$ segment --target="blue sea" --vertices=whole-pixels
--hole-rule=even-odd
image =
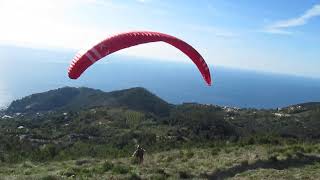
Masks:
[[[165,100],[171,103],[178,104],[185,102],[193,102],[226,106],[244,107],[253,108],[277,108],[299,103],[320,101],[320,80],[294,76],[263,73],[233,69],[221,67],[210,67],[213,81],[213,86],[207,86],[196,68],[193,64],[165,61],[160,61],[136,58],[117,55],[112,55],[99,63],[93,66],[85,72],[81,78],[77,80],[70,80],[67,75],[67,71],[69,64],[75,52],[72,51],[44,50],[5,46],[0,46],[0,107],[5,107],[13,100],[35,93],[41,92],[66,86],[73,86],[78,87],[82,86],[109,91],[135,87],[144,87]]]

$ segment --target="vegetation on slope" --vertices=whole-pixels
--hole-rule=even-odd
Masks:
[[[275,110],[242,109],[190,103],[178,105],[171,105],[142,88],[137,88],[107,93],[97,90],[85,88],[62,88],[55,90],[30,96],[13,102],[7,110],[1,112],[0,127],[0,174],[4,177],[11,179],[15,176],[25,179],[61,179],[73,177],[82,178],[104,178],[109,177],[129,179],[151,179],[204,178],[215,179],[224,178],[245,179],[250,178],[254,179],[271,178],[297,179],[304,178],[314,179],[319,176],[320,168],[319,162],[320,148],[319,142],[320,114],[320,107],[318,103],[301,104]],[[129,158],[137,144],[141,144],[147,151],[147,158],[143,166],[138,166],[133,160]]]

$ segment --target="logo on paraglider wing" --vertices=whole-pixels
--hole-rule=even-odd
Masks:
[[[102,57],[100,53],[98,52],[100,51],[98,51],[93,47],[90,51],[99,59],[103,58]]]
[[[110,52],[110,51],[106,45],[102,44],[99,46],[100,50],[100,51],[104,52],[104,54],[105,56],[109,54]]]

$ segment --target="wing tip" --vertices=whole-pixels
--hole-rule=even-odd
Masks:
[[[212,82],[211,81],[207,81],[207,85],[210,86],[212,86]]]
[[[73,80],[78,78],[80,76],[76,76],[73,72],[72,74],[69,70],[68,75],[68,76],[70,79],[74,79]]]

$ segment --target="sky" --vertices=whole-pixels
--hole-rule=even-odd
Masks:
[[[116,33],[140,30],[158,31],[176,36],[184,40],[196,48],[211,66],[222,66],[236,68],[320,78],[320,49],[319,45],[320,41],[319,31],[320,27],[320,0],[266,0],[262,1],[242,0],[113,0],[0,0],[0,45],[6,45],[23,46],[27,47],[77,51],[88,47]],[[189,62],[182,53],[168,45],[161,43],[154,43],[143,45],[118,52],[119,55],[133,56],[159,60]]]

